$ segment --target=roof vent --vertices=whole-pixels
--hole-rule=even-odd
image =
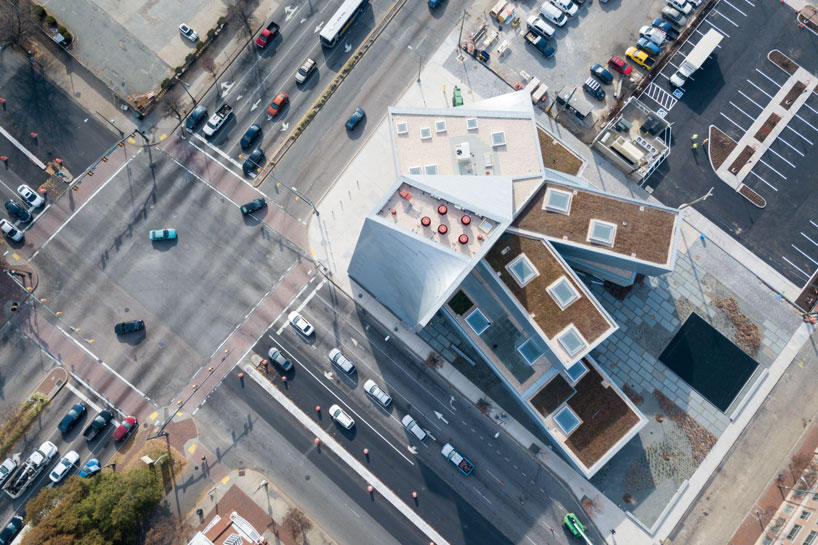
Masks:
[[[478,127],[478,122],[477,118],[470,118],[466,120],[467,126],[467,130],[476,130]]]
[[[425,216],[421,218],[421,224],[425,227],[426,227],[430,226],[431,222],[431,218],[427,217],[429,216]]]
[[[464,142],[456,146],[455,151],[458,161],[471,161],[470,147],[468,142]]]
[[[471,219],[469,215],[465,215],[461,217],[461,223],[464,225],[468,225],[471,223]]]
[[[448,208],[446,205],[440,204],[437,210],[439,214],[444,215],[448,212]]]
[[[446,225],[442,225],[442,224],[438,226],[437,230],[439,234],[444,235],[448,232],[448,229]]]
[[[469,242],[469,238],[468,235],[464,234],[461,234],[458,238],[459,243],[464,245],[468,243]]]
[[[398,135],[407,134],[408,132],[408,123],[406,122],[400,122],[396,124],[396,131]]]
[[[422,140],[426,139],[430,139],[432,137],[432,133],[430,128],[429,127],[425,127],[420,129],[420,135]]]

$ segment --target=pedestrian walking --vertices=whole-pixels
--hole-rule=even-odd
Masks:
[[[694,133],[694,134],[691,135],[691,140],[696,140],[698,137],[698,135]]]
[[[703,145],[707,144],[709,141],[709,139],[704,139],[702,142]]]
[[[695,150],[696,150],[698,146],[695,142],[692,146],[692,149]]]

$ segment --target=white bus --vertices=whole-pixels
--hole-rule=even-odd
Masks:
[[[320,40],[323,46],[329,48],[334,47],[369,3],[369,0],[345,0],[339,8],[329,20],[320,33]]]

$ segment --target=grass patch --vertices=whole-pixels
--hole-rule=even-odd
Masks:
[[[32,422],[37,418],[48,403],[48,399],[41,394],[35,393],[23,402],[19,408],[12,414],[0,428],[0,458],[3,458],[12,447],[26,431]]]
[[[577,175],[583,163],[582,159],[580,158],[554,138],[543,130],[538,129],[538,134],[541,152],[544,166],[558,171],[573,175]]]
[[[461,289],[450,299],[449,304],[450,308],[458,315],[461,316],[467,311],[473,307],[473,303],[465,293]]]

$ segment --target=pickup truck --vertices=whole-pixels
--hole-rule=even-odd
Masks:
[[[545,39],[538,35],[530,31],[525,34],[525,39],[527,43],[533,46],[546,58],[551,58],[555,53],[555,49],[549,45]]]
[[[92,440],[106,427],[113,417],[113,413],[108,410],[104,410],[99,413],[87,427],[83,433],[83,437],[88,441]]]
[[[474,467],[470,461],[464,457],[450,444],[446,443],[441,450],[441,453],[445,458],[458,467],[461,472],[466,475],[470,475],[473,471]]]
[[[278,35],[280,27],[276,22],[270,22],[262,31],[256,40],[256,45],[260,48],[264,48]]]
[[[214,135],[218,130],[230,116],[232,112],[232,107],[225,102],[208,121],[203,130],[204,134],[209,137]]]

